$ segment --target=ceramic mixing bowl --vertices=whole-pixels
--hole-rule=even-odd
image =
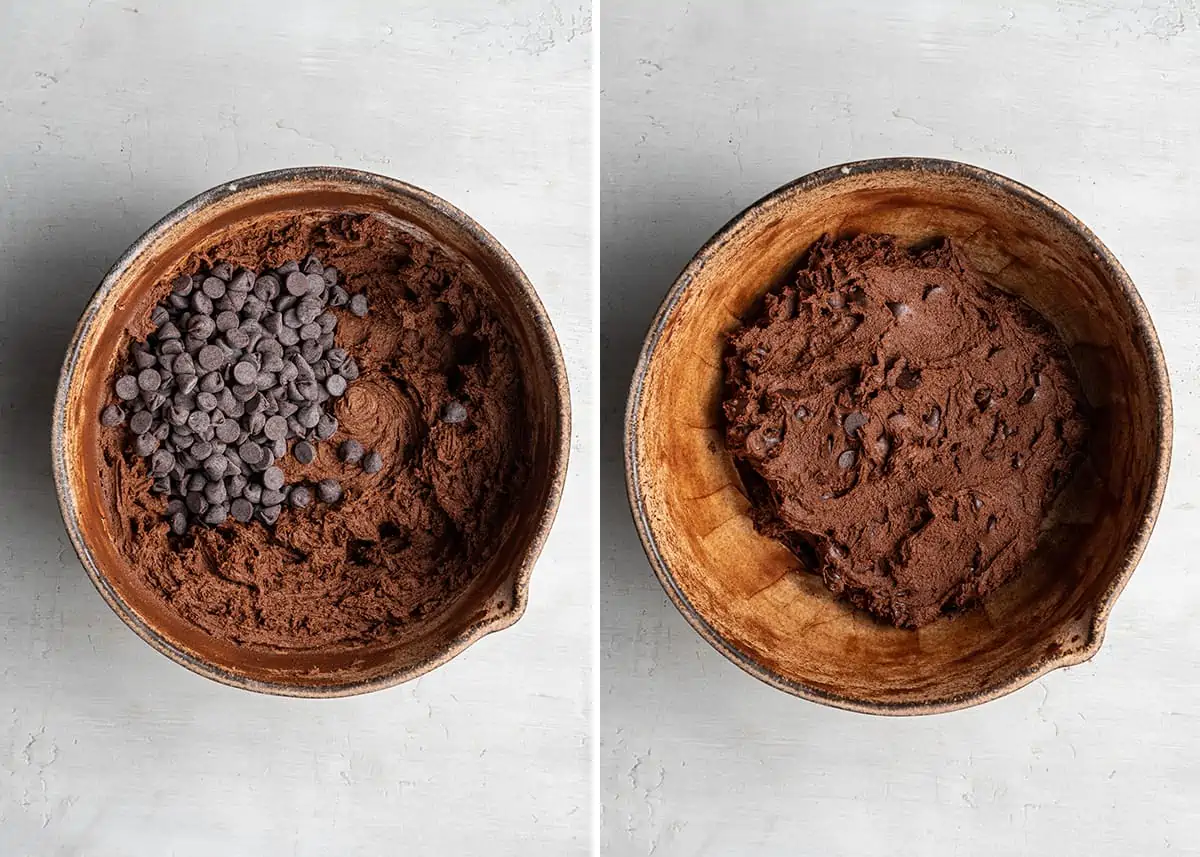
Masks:
[[[566,473],[570,430],[568,391],[564,364],[551,324],[530,282],[502,246],[468,216],[435,195],[393,179],[347,169],[318,167],[281,170],[233,181],[203,193],[166,216],[135,243],[108,272],[85,311],[69,347],[56,397],[52,434],[53,467],[63,515],[71,539],[87,573],[110,606],[139,636],[176,662],[210,678],[246,689],[297,696],[340,696],[376,690],[412,678],[448,661],[486,634],[514,624],[526,607],[530,573],[554,518]],[[523,374],[530,477],[512,503],[511,519],[502,542],[450,606],[393,641],[350,650],[286,652],[243,647],[210,636],[149,595],[111,537],[98,477],[103,470],[97,415],[106,400],[110,375],[125,352],[129,330],[148,315],[162,280],[180,261],[224,232],[255,220],[289,213],[371,213],[430,238],[477,269],[513,339]]]
[[[1133,284],[1116,259],[1086,227],[1056,203],[1015,181],[966,164],[930,159],[886,159],[823,169],[775,191],[736,217],[701,249],[668,292],[645,341],[629,397],[625,439],[628,490],[637,526],[650,562],[669,596],[697,631],[735,664],[779,689],[836,706],[875,713],[914,714],[966,707],[1001,696],[1056,668],[1084,662],[1099,650],[1110,611],[1146,546],[1162,499],[1171,451],[1171,404],[1166,368],[1152,323]],[[1024,299],[1055,326],[1069,348],[1094,417],[1086,459],[1048,514],[1039,548],[1018,577],[973,609],[914,631],[885,626],[837,599],[781,543],[756,533],[743,487],[723,440],[722,401],[725,340],[770,287],[793,272],[804,252],[821,234],[893,233],[909,244],[944,235],[954,239],[988,281]]]

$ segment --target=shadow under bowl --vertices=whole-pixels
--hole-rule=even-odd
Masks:
[[[779,689],[833,706],[880,714],[932,713],[968,707],[1009,693],[1051,670],[1085,661],[1100,648],[1109,612],[1144,551],[1159,509],[1169,465],[1172,429],[1171,402],[1165,363],[1152,323],[1131,280],[1113,256],[1085,226],[1054,202],[1011,179],[961,163],[928,159],[885,159],[828,167],[777,190],[741,213],[704,246],[679,276],[653,322],[634,375],[627,411],[625,443],[627,485],[635,521],[651,564],[670,598],[702,636],[741,668]],[[782,544],[755,532],[743,487],[724,445],[722,407],[725,336],[740,325],[767,290],[791,274],[807,248],[824,233],[839,237],[862,233],[892,233],[909,245],[937,237],[951,237],[988,281],[1025,300],[1053,324],[1069,348],[1094,418],[1085,460],[1048,514],[1039,548],[1016,578],[976,607],[916,631],[889,627],[836,599]]]
[[[85,310],[70,345],[58,387],[52,423],[52,454],[56,486],[68,533],[88,575],[111,608],[144,640],[179,664],[209,678],[248,690],[302,697],[344,696],[376,690],[414,678],[444,663],[487,634],[515,623],[526,607],[530,574],[555,516],[567,468],[570,429],[569,396],[565,369],[553,328],[530,282],[502,246],[467,215],[433,194],[390,178],[343,168],[309,167],[280,170],[232,181],[191,199],[150,229],[114,264]],[[98,415],[109,394],[107,386],[115,367],[123,360],[129,331],[143,326],[165,279],[186,257],[232,230],[266,218],[330,213],[369,214],[433,241],[474,268],[513,340],[522,374],[529,476],[514,504],[503,541],[449,607],[416,624],[397,639],[358,648],[288,652],[245,647],[209,635],[150,594],[110,536],[100,478],[103,471]]]

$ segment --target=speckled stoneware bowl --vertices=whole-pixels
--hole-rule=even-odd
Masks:
[[[71,342],[59,383],[53,416],[52,451],[56,484],[67,530],[86,571],[107,603],[138,635],[172,660],[202,675],[233,686],[262,692],[305,697],[343,696],[377,690],[416,677],[448,661],[485,635],[512,625],[526,609],[530,573],[554,519],[567,469],[570,415],[566,372],[553,328],[530,282],[502,246],[467,215],[431,193],[386,177],[341,168],[313,167],[281,170],[232,181],[197,196],[158,222],[114,264],[88,305]],[[105,523],[97,475],[101,470],[98,413],[107,396],[107,381],[122,348],[126,326],[150,311],[153,288],[180,259],[228,228],[255,218],[289,213],[344,212],[374,213],[426,234],[475,267],[493,294],[495,308],[511,332],[522,368],[531,470],[502,545],[451,605],[397,641],[346,651],[275,652],[245,648],[215,639],[131,584]]]
[[[1099,650],[1112,605],[1133,572],[1152,530],[1165,486],[1171,448],[1172,418],[1166,366],[1151,321],[1127,273],[1095,236],[1062,207],[1018,182],[965,164],[928,159],[888,159],[847,164],[818,171],[772,193],[735,218],[703,247],[674,283],[652,325],[633,379],[626,424],[627,484],[636,522],[650,562],[671,599],[701,635],[737,665],[773,686],[808,699],[859,711],[886,714],[932,713],[967,707],[1007,694],[1053,669],[1083,662]],[[781,543],[757,534],[747,514],[749,504],[724,442],[721,409],[725,339],[767,290],[792,272],[806,249],[823,233],[838,235],[890,232],[911,243],[938,236],[951,236],[989,281],[1023,298],[1054,324],[1070,348],[1095,418],[1086,459],[1047,517],[1040,547],[1019,576],[975,608],[916,631],[889,627],[837,600]]]

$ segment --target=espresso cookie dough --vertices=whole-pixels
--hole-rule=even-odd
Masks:
[[[1011,578],[1036,546],[1044,513],[1065,483],[1081,451],[1086,428],[1080,388],[1064,346],[1050,325],[1020,300],[987,284],[949,240],[910,252],[887,235],[862,235],[849,240],[818,240],[793,279],[767,294],[760,314],[728,338],[725,411],[727,446],[737,461],[753,503],[752,516],[759,531],[782,541],[835,592],[885,621],[903,627],[922,627],[949,611],[972,604]]]
[[[371,215],[330,214],[267,219],[225,234],[182,263],[172,276],[208,271],[218,262],[260,271],[313,255],[338,271],[348,298],[334,335],[348,366],[323,403],[337,421],[315,435],[321,442],[295,441],[290,454],[274,459],[291,493],[252,484],[225,521],[172,535],[164,495],[152,493],[154,475],[149,462],[128,446],[120,403],[103,416],[102,452],[109,469],[102,481],[112,537],[147,591],[208,633],[244,646],[275,650],[334,649],[395,641],[414,623],[441,611],[495,552],[508,529],[510,509],[528,468],[520,373],[513,341],[489,302],[487,288],[470,268],[432,243]],[[282,291],[303,300],[301,279],[285,273]],[[451,424],[441,416],[451,402],[463,406],[465,419]],[[132,339],[142,341],[158,322],[147,317],[144,328],[129,331]],[[125,371],[118,367],[108,388],[124,396],[116,381]],[[368,455],[338,456],[346,448],[370,451]],[[170,277],[154,301],[169,297]]]

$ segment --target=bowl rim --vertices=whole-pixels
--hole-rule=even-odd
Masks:
[[[550,318],[533,285],[507,250],[480,224],[448,201],[420,187],[386,176],[346,167],[313,165],[276,169],[223,182],[187,200],[156,222],[114,262],[87,303],[69,343],[56,390],[51,429],[52,466],[58,502],[70,540],[88,576],[107,604],[134,632],[157,651],[195,673],[225,685],[266,694],[302,698],[331,698],[357,695],[385,689],[420,676],[450,661],[485,636],[513,625],[526,611],[531,574],[554,522],[567,475],[571,434],[569,383],[561,349]],[[476,622],[440,646],[434,654],[423,662],[370,679],[317,686],[253,679],[231,671],[196,656],[170,642],[129,607],[97,565],[82,535],[66,466],[65,445],[67,402],[83,343],[102,304],[136,259],[165,233],[194,214],[213,205],[264,188],[289,185],[299,182],[322,182],[346,188],[375,190],[407,198],[449,219],[466,232],[470,239],[493,255],[516,284],[532,322],[540,355],[549,365],[558,428],[551,440],[549,493],[528,544],[524,547],[514,579],[512,603],[501,614]]]
[[[913,715],[943,713],[975,706],[1013,692],[1054,670],[1085,662],[1100,650],[1112,606],[1135,570],[1153,530],[1161,505],[1171,458],[1173,431],[1171,392],[1164,355],[1149,313],[1127,272],[1093,232],[1065,208],[1039,192],[1011,178],[971,164],[943,159],[919,157],[891,157],[847,162],[821,168],[773,190],[735,215],[702,246],[672,284],[651,322],[633,374],[625,413],[624,442],[626,489],[639,539],[655,574],[670,600],[703,639],[745,672],[778,689],[813,702],[862,713],[884,715]],[[691,282],[710,260],[739,230],[781,204],[865,174],[919,173],[959,177],[995,189],[1036,207],[1080,236],[1109,277],[1117,283],[1134,319],[1134,331],[1148,354],[1159,436],[1148,495],[1138,526],[1125,552],[1121,571],[1103,592],[1094,610],[1086,639],[1080,648],[1042,657],[1031,666],[1007,680],[975,692],[914,702],[888,702],[825,690],[787,678],[757,661],[731,644],[688,599],[660,552],[642,493],[638,460],[643,384],[666,325]]]

